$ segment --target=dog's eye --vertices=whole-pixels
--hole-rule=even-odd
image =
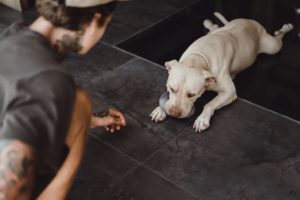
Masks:
[[[187,95],[188,98],[191,98],[195,96],[195,94],[189,93]]]
[[[174,93],[175,93],[175,90],[171,87],[169,87],[171,92]]]

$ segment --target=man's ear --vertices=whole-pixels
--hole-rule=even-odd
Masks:
[[[207,87],[211,85],[216,83],[216,79],[213,74],[208,71],[204,71],[203,73],[205,80],[205,87]]]
[[[165,65],[168,71],[170,71],[173,67],[174,65],[178,63],[178,61],[177,60],[173,60],[171,61],[165,62]]]
[[[87,35],[93,35],[98,31],[99,27],[99,26],[98,22],[101,17],[101,14],[100,13],[96,13],[90,22],[87,24],[86,25],[84,28],[84,33],[85,31]]]

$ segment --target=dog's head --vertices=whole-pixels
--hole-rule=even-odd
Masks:
[[[169,74],[167,82],[167,89],[169,92],[169,98],[166,103],[165,108],[166,112],[171,116],[178,118],[185,118],[189,116],[196,101],[205,91],[209,86],[215,82],[215,77],[208,71],[193,67],[184,65],[175,60],[170,61],[165,63],[165,64]]]

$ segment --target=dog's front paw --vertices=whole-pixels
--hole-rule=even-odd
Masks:
[[[194,125],[193,127],[197,133],[199,133],[205,130],[209,127],[210,123],[210,118],[209,116],[201,115],[196,119],[195,123],[194,121]]]
[[[152,121],[159,122],[160,122],[166,119],[167,115],[160,107],[159,105],[157,108],[153,110],[153,111],[150,115]]]

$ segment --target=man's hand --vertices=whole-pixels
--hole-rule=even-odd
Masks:
[[[122,113],[114,109],[110,108],[108,111],[107,116],[103,117],[104,118],[93,116],[92,116],[90,128],[101,127],[105,127],[106,130],[112,133],[116,131],[122,129],[120,128],[126,125],[126,122],[124,117]]]

